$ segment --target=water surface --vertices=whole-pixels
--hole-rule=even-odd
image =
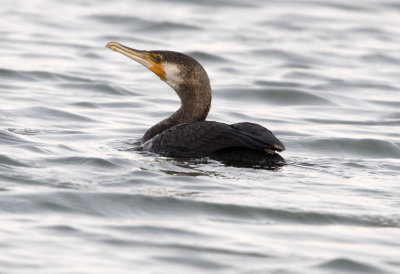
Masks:
[[[0,273],[202,273],[206,272],[239,273],[398,273],[400,269],[399,167],[400,163],[400,49],[400,4],[390,0],[349,3],[341,0],[279,1],[125,1],[90,1],[2,0],[0,8],[0,215]],[[177,159],[162,157],[137,150],[138,141],[149,127],[172,113],[179,105],[179,100],[172,90],[148,70],[122,55],[103,49],[108,41],[116,41],[138,49],[160,49],[180,51],[197,58],[207,70],[213,89],[213,103],[208,119],[232,123],[243,121],[259,123],[271,129],[286,145],[287,151],[282,153],[289,165],[275,171],[226,165],[211,159]]]

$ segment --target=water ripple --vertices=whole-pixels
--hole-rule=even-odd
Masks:
[[[371,265],[368,263],[361,262],[357,262],[357,261],[345,258],[337,258],[339,259],[334,259],[316,266],[318,268],[326,269],[330,269],[336,271],[341,270],[339,271],[344,271],[350,273],[386,273],[383,270]]]
[[[133,0],[97,1],[88,0],[56,1],[5,0],[0,30],[0,212],[0,273],[62,273],[66,269],[74,273],[117,273],[142,272],[157,273],[165,269],[173,273],[221,272],[236,273],[268,273],[399,272],[398,254],[400,233],[399,196],[400,135],[399,56],[400,31],[398,14],[400,6],[395,0],[372,0],[361,3],[342,0],[269,1],[253,0],[158,0],[154,2]],[[208,119],[226,122],[251,121],[267,126],[285,143],[287,150],[282,153],[289,164],[275,171],[229,166],[211,159],[175,159],[141,151],[140,138],[147,129],[173,112],[179,105],[179,98],[163,83],[143,67],[103,49],[109,40],[144,49],[167,49],[188,53],[204,64],[213,86],[213,100]]]
[[[21,161],[18,161],[9,157],[5,155],[0,154],[0,166],[3,165],[9,166],[26,167],[32,167],[32,165]]]
[[[62,110],[54,108],[46,107],[41,107],[37,106],[39,107],[30,107],[22,109],[20,111],[37,119],[50,120],[57,120],[61,119],[69,121],[90,122],[95,122],[97,121],[93,119],[85,116]]]
[[[298,89],[290,88],[269,88],[267,89],[257,89],[235,90],[218,90],[218,94],[223,96],[227,99],[236,101],[239,99],[244,101],[249,100],[253,101],[253,100],[257,99],[264,102],[269,104],[285,106],[296,105],[335,105],[327,99],[312,93]]]
[[[334,138],[312,139],[308,138],[299,142],[308,149],[312,150],[316,150],[320,153],[323,151],[325,155],[337,155],[350,156],[348,155],[374,158],[372,159],[389,158],[400,159],[400,143],[375,139],[361,139],[339,138]]]
[[[113,24],[124,25],[129,28],[136,31],[155,32],[172,31],[176,31],[197,30],[201,29],[200,27],[180,22],[160,21],[158,22],[146,20],[133,16],[125,16],[117,15],[102,14],[100,15],[96,15],[88,17],[104,24],[109,23]]]
[[[200,61],[209,62],[217,62],[219,63],[224,62],[228,62],[230,61],[218,55],[200,51],[190,51],[192,52],[187,52],[186,54]]]
[[[19,70],[1,69],[0,67],[0,79],[8,80],[27,81],[43,81],[41,80],[50,81],[61,81],[59,80],[68,81],[88,81],[87,79],[80,77],[57,73],[44,71],[25,71]]]
[[[137,94],[124,88],[107,82],[94,81],[96,82],[81,82],[75,83],[71,82],[58,84],[59,87],[64,89],[79,90],[92,91],[97,93],[101,93],[115,95],[133,95]]]
[[[217,222],[221,221],[225,222],[229,219],[247,223],[258,224],[286,223],[316,225],[329,225],[334,224],[358,226],[389,227],[400,227],[400,221],[397,217],[389,218],[384,218],[372,215],[350,216],[327,213],[293,211],[278,209],[243,206],[243,205],[213,203],[209,202],[186,200],[169,197],[148,196],[137,194],[103,193],[58,192],[38,194],[13,194],[4,196],[0,203],[2,210],[17,213],[21,211],[50,213],[55,211],[76,214],[88,214],[94,216],[108,216],[119,217],[135,216],[150,217],[155,215],[160,216],[173,209],[175,218],[179,216],[193,216],[197,218],[201,215]],[[109,161],[102,163],[109,168]],[[25,201],[22,207],[20,201]],[[88,164],[92,164],[90,158]]]

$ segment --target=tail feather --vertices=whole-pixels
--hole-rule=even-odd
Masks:
[[[264,127],[260,125],[252,123],[247,122],[244,122],[240,123],[232,124],[231,127],[239,131],[243,134],[251,137],[255,139],[256,139],[264,144],[263,148],[267,148],[279,151],[281,151],[285,150],[285,146],[283,144],[271,131]]]
[[[270,148],[271,146],[255,137],[252,135],[242,131],[234,129],[230,130],[232,131],[226,132],[224,133],[224,137],[229,138],[231,138],[235,140],[244,146],[249,148],[252,149],[259,149],[263,150],[266,148]]]

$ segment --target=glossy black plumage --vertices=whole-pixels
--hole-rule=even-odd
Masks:
[[[271,167],[282,165],[284,162],[283,158],[273,151],[277,150],[281,151],[285,149],[283,144],[267,129],[257,124],[247,122],[230,125],[223,123],[212,121],[199,121],[201,122],[186,123],[177,125],[166,130],[156,136],[144,144],[144,149],[164,156],[177,157],[197,158],[209,156],[223,160],[235,162],[241,162]]]

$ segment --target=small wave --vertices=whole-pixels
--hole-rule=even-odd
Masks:
[[[85,18],[87,18],[91,20],[94,20],[100,23],[111,24],[127,24],[144,25],[149,23],[149,21],[139,18],[135,16],[125,16],[120,14],[116,15],[112,14],[99,14],[95,15],[92,15]]]
[[[107,82],[95,81],[91,82],[86,82],[70,83],[72,82],[58,84],[59,87],[66,89],[78,90],[76,89],[88,91],[86,90],[102,93],[116,95],[137,95],[137,94],[133,92],[123,88],[119,86],[117,86]]]
[[[36,135],[42,132],[44,132],[43,131],[39,129],[25,128],[9,128],[8,131],[21,135]]]
[[[85,52],[81,54],[81,56],[89,59],[102,59],[103,57],[104,56],[93,52]]]
[[[388,7],[392,10],[396,10],[400,11],[400,3],[394,1],[390,2],[386,2],[387,1],[383,2],[380,2],[380,4],[384,7]]]
[[[303,86],[300,84],[295,82],[283,81],[270,81],[262,80],[258,80],[253,83],[256,85],[258,85],[268,87],[272,87],[277,88],[275,87],[284,88],[282,87],[286,88],[290,87],[291,88],[300,88]]]
[[[385,271],[381,270],[381,269],[371,265],[369,263],[359,262],[351,259],[343,258],[337,258],[339,259],[334,259],[316,266],[316,268],[331,269],[335,271],[344,271],[350,273],[385,273]]]
[[[186,54],[193,57],[194,58],[199,60],[200,61],[219,62],[227,62],[228,60],[219,56],[215,54],[212,54],[200,51],[194,51],[190,52],[187,52]]]
[[[18,160],[13,159],[5,155],[0,154],[0,165],[12,166],[21,167],[32,167],[32,165]]]
[[[267,89],[269,90],[264,90],[266,98],[271,101],[281,105],[333,105],[333,103],[326,99],[317,95],[313,94],[309,92],[296,89]]]
[[[238,99],[243,100],[249,100],[253,101],[258,99],[263,102],[270,103],[276,105],[288,106],[291,105],[333,105],[333,103],[327,99],[324,98],[306,91],[290,88],[272,88],[270,89],[256,89],[236,90],[230,91],[226,90],[222,90],[216,91],[220,94],[223,94],[225,98],[237,101]]]
[[[370,100],[368,101],[374,104],[381,105],[381,106],[394,108],[398,110],[400,109],[400,101],[396,101],[380,100]],[[400,113],[396,113],[394,116],[394,114],[390,114],[393,115],[390,117],[395,118],[400,118]]]
[[[295,63],[296,65],[300,65],[305,67],[306,68],[310,68],[311,64],[316,64],[320,65],[326,63],[322,58],[316,58],[312,56],[298,53],[294,53],[293,51],[287,51],[279,49],[256,49],[258,50],[254,50],[251,52],[261,57],[266,57],[270,59],[273,58],[277,59],[280,61],[284,61],[287,63],[284,65]]]
[[[64,224],[60,224],[58,225],[52,225],[42,226],[38,226],[39,229],[48,230],[46,231],[60,232],[58,233],[66,234],[81,233],[82,231],[76,227],[71,225]]]
[[[307,119],[305,120],[313,123],[327,125],[327,124],[338,125],[365,125],[370,126],[375,125],[379,126],[386,125],[399,125],[400,123],[399,118],[400,118],[396,113],[392,113],[392,114],[386,117],[383,117],[386,119],[372,120],[364,120],[359,121],[353,120],[328,119],[321,119],[313,118]]]
[[[258,1],[251,0],[253,1],[232,0],[160,0],[162,1],[170,3],[171,2],[175,2],[185,4],[185,5],[190,4],[204,6],[209,6],[214,8],[217,7],[225,7],[223,8],[230,7],[242,8],[247,7],[257,7],[259,6],[257,2]]]
[[[89,108],[94,109],[99,108],[98,104],[93,102],[83,101],[79,102],[73,103],[71,105],[84,108],[87,109]]]
[[[127,245],[154,247],[158,249],[172,249],[179,250],[183,252],[199,252],[209,254],[229,255],[238,256],[252,257],[259,258],[267,258],[272,257],[267,254],[260,252],[249,252],[237,250],[226,248],[220,248],[206,245],[202,246],[190,244],[180,243],[170,243],[170,244],[151,241],[146,241],[121,239],[114,236],[111,238],[107,238],[103,240],[109,244],[118,246]],[[145,226],[149,228],[149,231],[139,231],[140,235],[141,234],[147,235],[153,231],[155,231],[155,235],[162,232],[162,235],[166,235],[177,236],[181,238],[186,237],[192,237],[194,236],[200,238],[209,239],[207,235],[200,235],[187,230],[178,230],[182,233],[178,235],[171,233],[171,229],[163,227],[153,227]],[[139,230],[142,227],[138,226]],[[112,226],[111,229],[115,230]],[[120,229],[117,230],[120,232]]]
[[[400,227],[400,220],[395,218],[367,215],[355,216],[303,211],[294,211],[279,209],[246,206],[233,204],[224,204],[209,202],[188,200],[174,197],[152,196],[137,194],[79,192],[52,192],[50,193],[12,194],[3,197],[0,203],[0,210],[10,212],[55,212],[68,212],[72,214],[80,214],[97,216],[126,217],[130,218],[134,215],[145,216],[170,216],[172,211],[174,217],[181,217],[200,216],[216,222],[227,222],[225,221],[257,224],[286,223],[316,225],[330,225],[334,224],[341,225],[382,227]],[[75,164],[83,159],[66,158],[66,162],[71,161]],[[93,159],[88,158],[89,164]],[[106,166],[111,165],[107,161]],[[23,206],[20,201],[24,201]]]
[[[133,47],[134,44],[148,44],[154,46],[160,46],[165,44],[162,41],[149,38],[145,37],[136,36],[119,34],[114,34],[116,35],[110,34],[101,34],[103,35],[99,35],[94,39],[98,40],[98,42],[103,44],[105,40],[106,41],[124,41],[128,47],[130,45]]]
[[[42,129],[22,128],[8,128],[7,130],[10,132],[20,135],[25,135],[29,136],[32,135],[49,134],[47,133],[56,134],[68,134],[66,135],[75,134],[80,134],[84,133],[83,131],[71,130],[64,130]]]
[[[0,69],[0,79],[8,80],[25,81],[61,81],[59,80],[68,81],[75,81],[84,82],[89,80],[81,77],[58,73],[43,71],[35,71],[37,70],[31,71],[16,70],[4,69]]]
[[[325,90],[329,91],[336,90],[372,90],[374,93],[378,90],[393,91],[396,96],[399,89],[396,85],[389,82],[364,79],[360,80],[356,79],[347,79],[345,80],[333,77],[332,76],[312,74],[301,72],[294,72],[286,75],[300,78],[309,77],[317,79],[325,83],[312,86],[314,90]],[[360,99],[359,95],[356,99]]]
[[[360,12],[376,12],[377,7],[374,5],[365,5],[361,5],[353,4],[356,2],[344,2],[336,1],[338,2],[332,1],[312,1],[312,5],[313,3],[314,7],[317,6],[325,7],[331,9],[335,9],[339,11],[349,12],[349,11],[362,13]]]
[[[40,119],[48,121],[49,120],[59,120],[61,119],[70,121],[89,122],[97,122],[97,121],[91,118],[81,115],[76,114],[71,112],[61,110],[48,107],[27,107],[29,108],[20,109],[19,111],[37,119]]]
[[[97,168],[106,168],[110,169],[122,167],[116,162],[118,161],[114,161],[111,159],[106,159],[95,157],[84,157],[74,156],[72,157],[66,157],[48,158],[44,159],[49,163],[54,164],[70,165],[79,166],[91,166]]]
[[[358,139],[342,138],[338,138],[310,139],[308,138],[303,140],[298,140],[298,143],[306,147],[310,150],[317,151],[319,153],[323,152],[325,155],[356,156],[354,155],[376,159],[385,158],[391,158],[400,159],[400,143],[397,143],[389,141],[373,139]]]
[[[101,14],[97,15],[87,17],[101,23],[110,24],[114,24],[123,25],[127,27],[136,31],[174,31],[178,30],[182,31],[189,30],[199,30],[200,27],[180,22],[160,21],[153,21],[147,20],[133,16],[127,16],[107,14]]]
[[[5,69],[0,69],[0,79],[9,80],[20,80],[18,81],[25,80],[34,80],[34,77],[27,75],[28,74],[21,71],[20,71]]]
[[[347,30],[349,33],[353,33],[354,36],[358,35],[359,36],[367,38],[368,37],[369,38],[372,36],[376,37],[377,39],[385,41],[389,41],[395,43],[395,39],[396,39],[393,34],[386,30],[382,28],[370,26],[361,26],[357,27],[351,28]]]
[[[25,144],[29,142],[26,140],[9,131],[4,130],[0,130],[0,143],[9,145],[12,144]]]
[[[133,28],[137,31],[162,32],[165,31],[176,31],[199,30],[202,28],[201,27],[193,25],[181,23],[171,22],[165,21],[161,21],[159,22],[150,22],[146,25],[141,28],[134,27],[136,28]]]
[[[368,54],[361,56],[361,60],[367,62],[368,64],[372,64],[387,65],[393,65],[397,67],[400,65],[400,59],[397,58],[392,55],[388,55],[383,53],[372,53]]]

